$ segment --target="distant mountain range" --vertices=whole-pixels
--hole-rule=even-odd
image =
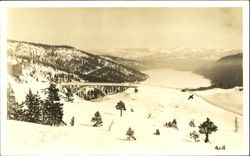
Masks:
[[[89,82],[115,82],[119,83],[126,82],[135,82],[147,80],[148,76],[144,74],[137,70],[127,66],[113,57],[109,57],[101,56],[89,53],[75,48],[70,46],[60,45],[50,45],[37,43],[27,42],[22,41],[8,40],[8,56],[14,58],[25,60],[29,62],[37,63],[42,65],[46,67],[46,66],[69,73],[74,74],[78,76],[82,79]]]
[[[172,68],[178,70],[187,70],[192,71],[206,64],[212,63],[217,60],[225,56],[231,55],[239,53],[242,53],[242,50],[236,49],[212,49],[192,48],[170,47],[163,48],[134,48],[112,49],[92,50],[88,50],[92,53],[102,55],[106,55],[118,57],[121,57],[125,59],[123,62],[128,65],[140,70],[144,70],[158,68]]]

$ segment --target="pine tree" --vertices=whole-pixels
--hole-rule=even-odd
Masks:
[[[70,124],[72,126],[74,126],[74,115],[71,119]]]
[[[67,88],[67,92],[65,94],[68,102],[73,102],[74,98],[73,100],[73,94],[71,89],[69,88]]]
[[[58,95],[59,89],[55,87],[57,86],[53,83],[50,83],[50,85],[48,89],[47,87],[47,92],[46,92],[48,95],[48,99],[51,100],[56,101],[60,101],[59,94]]]
[[[117,110],[120,110],[120,116],[122,116],[122,111],[126,111],[126,109],[125,105],[123,101],[119,101],[116,106],[115,106]]]
[[[177,125],[177,122],[175,118],[174,120],[173,118],[172,125]]]
[[[196,127],[194,120],[194,119],[190,121],[189,124],[190,127]]]
[[[29,93],[26,96],[25,102],[23,103],[27,106],[26,113],[27,111],[26,116],[26,121],[36,123],[41,123],[42,117],[42,108],[41,110],[42,101],[39,96],[37,92],[37,94],[33,94],[31,90],[32,89],[29,89]]]
[[[102,126],[103,122],[102,121],[101,115],[100,115],[99,111],[97,111],[94,116],[91,120],[91,122],[95,122],[93,126],[95,127],[99,127]]]
[[[134,93],[137,93],[138,91],[138,89],[136,87],[134,90]]]
[[[128,134],[128,137],[127,137],[129,141],[131,137],[132,138],[135,140],[137,139],[134,137],[134,130],[132,130],[129,126],[129,128],[126,133],[127,136]]]
[[[44,102],[42,116],[42,123],[46,125],[52,125],[52,113],[51,109],[52,107],[52,103],[51,101],[46,99]]]
[[[24,112],[22,108],[23,108],[23,103],[19,104],[17,103],[15,98],[13,89],[12,89],[10,85],[7,90],[7,119],[12,120],[19,120],[23,121],[25,117],[24,116]]]
[[[190,133],[190,137],[194,139],[196,143],[198,141],[200,140],[196,140],[199,138],[199,134],[195,131],[194,131]]]
[[[205,134],[206,138],[205,137],[205,142],[206,144],[209,140],[209,134],[213,133],[211,132],[216,132],[217,130],[217,126],[211,121],[210,120],[208,117],[207,120],[198,126],[199,128],[199,133],[204,134]]]
[[[49,91],[45,92],[49,95],[48,96],[44,103],[43,110],[43,124],[45,124],[53,126],[58,126],[64,123],[62,119],[63,119],[63,104],[56,101],[60,101],[59,94],[58,96],[59,89],[56,88],[56,85],[51,83],[48,89],[47,87],[47,90]]]

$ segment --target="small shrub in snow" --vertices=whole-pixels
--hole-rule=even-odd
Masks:
[[[199,134],[195,131],[194,131],[190,133],[190,137],[194,139],[196,141],[194,142],[199,142],[201,140],[196,140],[199,138]]]
[[[156,135],[160,135],[160,132],[158,128],[154,134]]]
[[[72,126],[74,126],[74,115],[71,119],[70,124]]]
[[[151,113],[148,114],[148,119],[150,119],[151,115]]]
[[[173,118],[172,125],[177,125],[177,122],[175,118],[174,120]]]
[[[127,137],[128,135],[127,139],[130,140],[131,138],[135,140],[137,139],[134,137],[134,130],[132,130],[129,126],[129,128],[126,133]]]
[[[177,122],[175,118],[172,122],[166,122],[165,126],[169,128],[174,128],[178,130]]]
[[[119,101],[115,107],[117,110],[120,110],[120,116],[122,116],[122,111],[126,111],[126,109],[125,105],[123,101]]]
[[[133,108],[132,107],[130,111],[133,112],[134,112]]]
[[[138,89],[136,87],[134,90],[134,93],[137,93],[138,91]]]
[[[91,122],[95,122],[93,126],[94,127],[99,127],[103,125],[102,119],[100,114],[99,111],[97,111],[94,116],[91,120]]]
[[[217,126],[211,121],[210,120],[208,117],[207,120],[198,126],[199,128],[199,133],[204,134],[205,134],[206,138],[205,137],[205,142],[206,144],[209,140],[209,134],[213,133],[211,132],[216,132],[217,130]]]
[[[196,127],[194,120],[194,119],[190,121],[189,124],[190,127]]]

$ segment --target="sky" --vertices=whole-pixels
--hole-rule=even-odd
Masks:
[[[242,8],[221,8],[217,7],[211,8],[171,8],[163,7],[161,8],[8,8],[7,13],[7,37],[10,39],[40,43],[74,46],[82,50],[93,49],[133,48],[145,48],[178,47],[220,48],[225,48],[242,49]]]

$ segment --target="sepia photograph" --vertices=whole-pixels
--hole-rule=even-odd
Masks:
[[[170,6],[148,7],[99,7],[86,7],[82,6],[70,7],[66,5],[62,7],[6,7],[6,38],[1,38],[6,44],[5,50],[1,51],[1,56],[6,56],[4,63],[1,57],[1,66],[6,63],[6,80],[1,79],[1,85],[5,83],[6,101],[1,100],[1,109],[4,108],[6,116],[1,116],[5,124],[5,155],[37,155],[57,153],[64,155],[101,155],[108,154],[112,155],[133,154],[137,151],[153,154],[189,154],[184,151],[208,154],[200,151],[209,151],[213,153],[228,154],[236,153],[245,154],[249,141],[246,141],[248,117],[248,104],[244,97],[248,91],[243,80],[250,81],[245,79],[244,71],[250,69],[242,63],[250,51],[244,51],[244,14],[243,7],[238,6],[234,7],[174,7]]]

